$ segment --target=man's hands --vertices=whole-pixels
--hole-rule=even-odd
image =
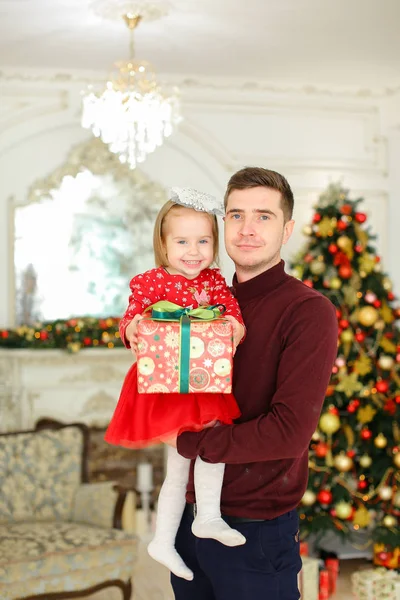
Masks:
[[[135,355],[137,354],[137,346],[138,342],[137,335],[137,323],[144,317],[138,313],[131,321],[127,327],[125,331],[125,335],[130,344],[132,353]]]
[[[243,325],[237,321],[234,317],[230,315],[225,315],[227,316],[223,316],[223,318],[231,322],[233,327],[234,354],[235,352],[237,347],[243,337],[245,333],[245,329]]]
[[[177,447],[177,439],[178,435],[173,437],[169,437],[161,440],[162,442],[175,448]],[[213,420],[203,426],[203,429],[210,428],[211,428],[217,425],[218,421],[217,420]]]

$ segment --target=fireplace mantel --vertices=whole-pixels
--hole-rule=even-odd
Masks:
[[[32,428],[39,418],[47,417],[66,422],[79,421],[94,427],[107,426],[117,401],[122,383],[126,373],[135,358],[124,348],[97,348],[95,349],[84,349],[77,353],[72,354],[62,350],[0,349],[0,431],[8,431]]]

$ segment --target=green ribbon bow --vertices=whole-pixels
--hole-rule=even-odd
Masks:
[[[171,302],[167,301],[160,301],[148,307],[144,312],[151,311],[151,319],[155,320],[174,321],[180,321],[179,385],[179,393],[189,393],[189,388],[190,347],[190,330],[191,318],[208,321],[220,318],[225,310],[224,305],[202,306],[194,309],[182,307]]]

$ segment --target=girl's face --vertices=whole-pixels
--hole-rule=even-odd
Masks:
[[[163,239],[164,247],[167,257],[167,268],[170,273],[182,275],[188,279],[195,279],[201,271],[212,264],[214,244],[211,219],[207,214],[187,208],[182,207],[169,212],[165,219],[163,230]]]

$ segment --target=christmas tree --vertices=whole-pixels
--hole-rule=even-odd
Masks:
[[[361,199],[350,200],[347,190],[336,184],[330,186],[320,198],[310,225],[306,225],[303,232],[308,238],[305,247],[290,265],[294,275],[329,298],[336,307],[339,328],[338,351],[320,420],[309,449],[309,483],[299,508],[303,539],[313,532],[318,537],[331,530],[352,541],[363,529],[370,540],[374,540],[375,562],[396,568],[400,567],[400,426],[400,336],[395,324],[400,312],[394,305],[395,299],[390,279],[384,272],[372,241],[374,237],[366,225],[367,215],[360,209]]]

